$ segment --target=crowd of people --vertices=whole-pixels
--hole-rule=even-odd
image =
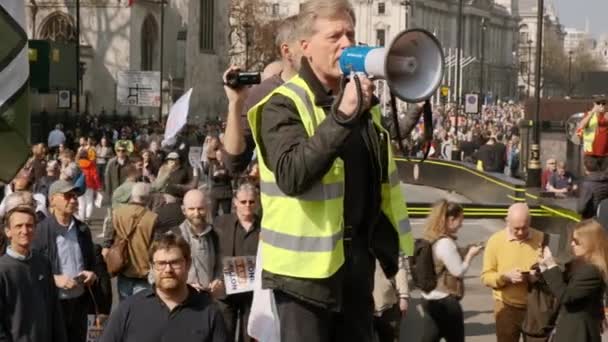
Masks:
[[[422,290],[424,316],[423,341],[464,342],[463,280],[474,258],[483,253],[482,283],[493,290],[497,342],[514,342],[520,339],[544,341],[600,341],[604,316],[602,300],[608,275],[608,235],[593,218],[577,224],[570,238],[573,259],[562,268],[557,265],[548,235],[531,227],[530,210],[524,202],[509,206],[505,227],[486,242],[459,247],[457,237],[464,221],[464,208],[444,199],[433,205],[422,236],[414,238],[399,180],[389,130],[384,128],[373,82],[362,74],[346,83],[337,63],[341,50],[354,44],[354,12],[348,0],[310,0],[302,5],[300,13],[283,21],[276,32],[276,44],[282,59],[265,70],[262,83],[252,88],[225,85],[228,105],[225,123],[185,128],[179,136],[164,142],[162,124],[140,125],[101,122],[99,118],[87,115],[68,131],[57,123],[45,142],[32,146],[32,157],[6,189],[0,208],[4,228],[0,240],[0,310],[0,340],[19,341],[85,342],[92,328],[102,330],[100,341],[292,341],[398,341],[402,316],[409,311],[410,283]],[[523,112],[518,104],[486,106],[478,119],[460,116],[456,135],[454,107],[436,108],[431,157],[451,158],[454,140],[458,140],[462,160],[474,162],[484,171],[518,175],[520,147],[518,124]],[[403,116],[403,126],[415,128],[407,142],[410,156],[422,154],[421,105],[413,105]],[[257,260],[257,286],[238,293],[227,280],[227,264],[234,262],[248,280],[251,260]],[[550,189],[573,183],[558,167],[547,179]],[[96,206],[106,212],[99,236],[93,236],[90,229]],[[590,158],[588,173],[600,172],[598,158]],[[586,199],[599,206],[592,184],[580,186],[593,192]],[[116,277],[116,292],[112,290],[111,279]],[[239,71],[233,65],[226,72]]]
[[[453,104],[435,106],[433,114],[433,138],[427,157],[449,160],[458,159],[469,163],[478,164],[483,171],[503,173],[515,177],[519,177],[521,145],[521,138],[519,126],[524,116],[523,107],[519,104],[510,102],[496,105],[484,105],[481,114],[461,114],[458,119],[458,129],[456,134],[456,110]],[[425,154],[424,135],[424,123],[420,122],[404,142],[407,153],[410,157],[421,157]],[[458,157],[453,154],[458,147]]]

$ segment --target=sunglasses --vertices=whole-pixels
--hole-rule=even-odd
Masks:
[[[601,101],[600,102],[596,102],[597,105],[601,105],[604,106],[608,103],[607,102]]]
[[[255,201],[249,200],[242,200],[240,201],[239,202],[239,203],[244,205],[246,204],[251,205],[255,204]]]
[[[69,193],[64,193],[62,194],[64,199],[67,201],[71,200],[72,199],[76,199],[77,197],[77,195],[76,194],[72,192],[67,192]]]
[[[120,153],[124,153],[127,151],[124,149],[117,149],[117,152]]]

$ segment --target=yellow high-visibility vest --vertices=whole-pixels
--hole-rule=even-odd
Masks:
[[[597,114],[591,114],[592,116],[589,122],[585,128],[584,126],[583,133],[583,137],[584,153],[593,153],[593,145],[595,138],[598,125],[598,121]]]
[[[298,76],[276,89],[248,112],[248,118],[256,146],[260,175],[261,201],[264,213],[262,218],[261,229],[263,269],[274,274],[303,278],[318,279],[328,278],[338,270],[344,262],[343,238],[344,230],[343,224],[344,210],[343,206],[345,173],[343,160],[337,157],[329,170],[317,184],[299,196],[288,196],[279,189],[274,175],[265,164],[264,149],[260,149],[260,119],[265,104],[275,94],[281,94],[292,100],[296,107],[308,135],[312,137],[316,128],[326,117],[324,110],[314,105],[314,95],[304,80]],[[388,181],[381,185],[381,208],[398,233],[400,250],[405,255],[411,255],[413,251],[413,241],[407,208],[402,194],[396,166],[390,146],[385,146],[388,153]],[[381,125],[381,115],[378,105],[371,110],[374,123],[381,133],[387,135],[385,141],[390,142],[388,133]]]

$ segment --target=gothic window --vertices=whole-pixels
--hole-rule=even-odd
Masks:
[[[146,71],[153,70],[155,63],[155,58],[159,53],[157,46],[158,38],[159,40],[159,32],[157,23],[155,18],[150,14],[145,19],[142,25],[141,38],[141,70]]]
[[[201,51],[206,52],[213,52],[214,46],[214,0],[201,0],[200,11],[200,47]]]
[[[57,42],[70,42],[76,40],[76,31],[74,23],[72,19],[68,14],[61,12],[54,12],[48,16],[41,27],[39,38],[45,40],[49,40]]]

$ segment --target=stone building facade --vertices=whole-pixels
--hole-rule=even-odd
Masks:
[[[81,110],[98,113],[102,111],[124,113],[129,110],[136,115],[153,116],[158,113],[158,108],[125,107],[116,102],[116,76],[119,71],[136,70],[145,70],[158,71],[160,67],[160,35],[162,31],[160,25],[160,4],[148,1],[135,1],[130,7],[127,0],[80,0],[80,33],[79,42],[81,50],[80,62],[83,66]],[[173,0],[167,2],[165,9],[164,42],[164,67],[165,103],[182,92],[185,75],[185,50],[189,0]],[[47,39],[59,41],[74,41],[76,34],[76,0],[33,0],[28,2],[26,10],[27,22],[27,31],[29,39]],[[44,108],[52,112],[56,104],[56,94],[44,95],[40,94],[32,98],[32,111],[38,111]]]

